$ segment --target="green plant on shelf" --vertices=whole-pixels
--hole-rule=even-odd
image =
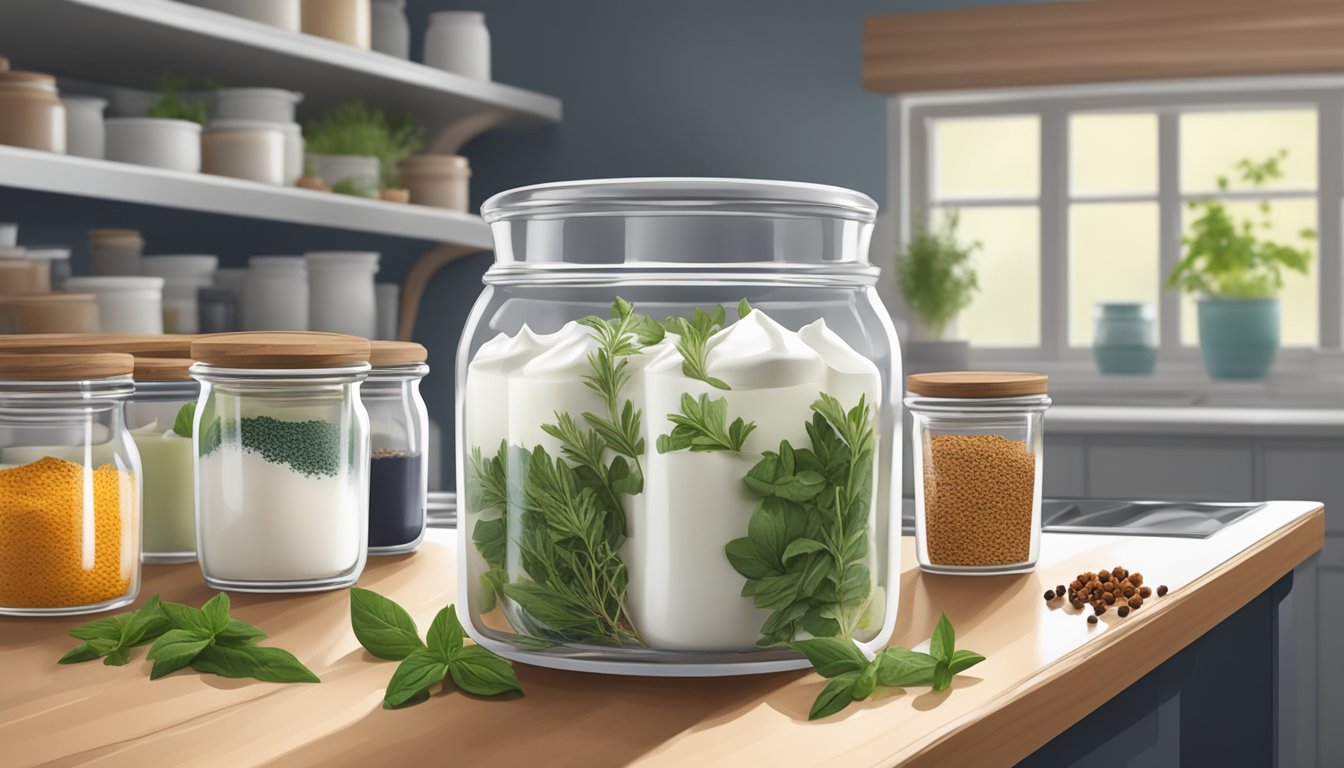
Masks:
[[[1231,213],[1225,200],[1204,199],[1191,202],[1188,207],[1194,216],[1189,233],[1182,239],[1186,254],[1167,278],[1166,286],[1194,295],[1218,298],[1265,298],[1275,296],[1283,286],[1283,270],[1288,269],[1305,275],[1313,256],[1309,247],[1295,247],[1270,240],[1267,236],[1273,225],[1271,204],[1265,200],[1257,204],[1258,217],[1239,218]],[[1235,168],[1240,178],[1254,189],[1260,189],[1269,181],[1283,178],[1282,164],[1289,154],[1285,148],[1259,163],[1248,158],[1236,162]],[[1219,192],[1228,192],[1230,185],[1228,176],[1220,176],[1216,181]],[[1311,229],[1302,229],[1298,236],[1305,241],[1315,241],[1316,233]]]
[[[949,324],[963,309],[969,306],[979,286],[974,259],[981,246],[979,242],[963,243],[958,236],[959,212],[953,210],[947,213],[939,229],[930,229],[926,223],[920,223],[914,236],[903,252],[897,254],[895,264],[896,279],[904,300],[919,321],[928,339],[940,339]]]
[[[148,115],[153,118],[182,120],[204,124],[208,116],[208,109],[205,101],[189,95],[190,81],[170,74],[164,74],[159,78],[157,86],[158,97],[149,108]]]
[[[385,188],[399,187],[397,165],[403,158],[418,151],[423,143],[421,128],[406,115],[393,120],[380,110],[371,108],[361,102],[351,102],[334,107],[320,120],[306,124],[304,131],[307,151],[315,154],[375,157],[379,160],[381,185]],[[360,192],[333,188],[333,191],[355,194]]]

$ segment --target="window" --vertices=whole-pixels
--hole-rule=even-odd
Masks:
[[[898,156],[906,172],[896,182],[903,236],[920,216],[935,225],[955,212],[962,239],[979,242],[980,291],[958,319],[956,333],[989,356],[997,349],[1049,359],[1082,358],[1090,353],[1096,304],[1108,301],[1142,301],[1156,307],[1164,357],[1193,356],[1199,339],[1194,299],[1163,288],[1166,276],[1183,255],[1182,239],[1195,215],[1191,202],[1220,198],[1234,215],[1270,221],[1270,238],[1312,250],[1315,256],[1308,274],[1288,273],[1282,293],[1282,341],[1288,355],[1341,347],[1340,214],[1344,183],[1344,79],[1324,76],[1035,89],[1005,93],[934,94],[899,97]],[[1257,188],[1242,182],[1233,168],[1241,158],[1263,159],[1287,149],[1282,177]],[[1220,175],[1229,178],[1226,191],[1216,185]],[[1302,236],[1304,229],[1318,233],[1316,241]]]

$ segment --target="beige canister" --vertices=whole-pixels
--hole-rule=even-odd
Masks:
[[[302,0],[301,25],[304,33],[323,37],[370,50],[372,37],[371,24],[371,0]]]
[[[66,123],[65,108],[58,96],[55,78],[45,74],[29,72],[0,71],[0,144],[4,144],[62,153],[66,152]]]
[[[61,333],[95,333],[99,332],[98,311],[95,295],[86,293],[48,293],[22,295],[0,296],[0,332],[12,334]]]
[[[27,258],[27,249],[21,246],[0,248],[0,295],[43,293],[50,293],[50,269],[49,262],[31,260]]]
[[[398,170],[402,185],[410,191],[410,203],[461,211],[466,211],[469,204],[469,180],[471,173],[467,158],[456,155],[421,154],[408,157],[399,163]]]
[[[92,276],[137,276],[141,274],[141,263],[145,242],[137,230],[127,229],[91,229],[89,236],[90,269]]]

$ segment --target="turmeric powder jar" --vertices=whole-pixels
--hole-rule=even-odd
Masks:
[[[140,575],[140,458],[125,424],[124,404],[132,393],[133,358],[128,354],[0,352],[0,615],[66,615],[109,610],[131,603],[138,595]]]
[[[1042,437],[1045,412],[1051,402],[1047,394],[1047,376],[1037,374],[997,372],[922,373],[907,377],[907,404],[912,416],[912,453],[915,487],[916,552],[920,568],[928,572],[979,575],[1032,571],[1039,555],[1041,524]]]

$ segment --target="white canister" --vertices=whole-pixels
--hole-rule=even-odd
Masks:
[[[279,124],[284,136],[284,186],[293,186],[304,174],[305,155],[304,157],[305,142],[300,124],[295,123]]]
[[[217,120],[212,122],[202,137],[202,171],[206,173],[250,180],[273,185],[285,184],[285,133],[279,124],[250,120]]]
[[[471,173],[467,158],[456,155],[422,154],[405,158],[398,164],[398,172],[401,183],[409,192],[411,203],[462,211],[467,211],[469,204],[469,180]]]
[[[67,283],[67,291],[94,294],[98,305],[99,327],[103,333],[129,333],[161,335],[163,331],[162,295],[165,281],[160,277],[103,276],[99,277],[72,277]]]
[[[107,100],[95,97],[75,95],[67,95],[60,98],[66,107],[66,150],[69,155],[98,159],[104,158],[105,141],[104,132],[104,111],[107,105]]]
[[[49,273],[51,290],[56,291],[65,291],[65,285],[72,273],[70,263],[71,252],[69,248],[61,245],[27,246],[27,258],[32,261],[41,261],[48,265],[47,272]]]
[[[241,330],[241,322],[243,301],[248,269],[244,268],[218,268],[214,274],[214,287],[227,292],[232,296],[238,311],[238,330]]]
[[[248,331],[308,331],[309,298],[308,275],[305,258],[298,256],[252,256],[249,261],[241,307],[242,329]]]
[[[0,247],[13,247],[17,245],[18,223],[0,222]]]
[[[479,80],[490,80],[491,74],[490,38],[483,13],[466,11],[443,11],[430,14],[430,24],[425,34],[424,49],[424,61],[426,65]]]
[[[372,50],[403,59],[409,59],[410,35],[409,25],[405,12],[405,0],[372,0]]]
[[[377,333],[376,295],[373,276],[378,272],[380,255],[376,252],[349,252],[327,251],[305,253],[308,272],[309,296],[309,330],[331,332],[373,338]]]
[[[158,118],[112,118],[105,121],[106,159],[198,174],[201,164],[201,125],[190,121]]]
[[[397,340],[399,315],[399,301],[400,287],[398,283],[375,283],[375,290],[377,325],[376,338],[383,340]]]
[[[379,159],[371,156],[310,154],[306,154],[306,164],[329,186],[334,188],[344,183],[355,190],[362,196],[371,197],[375,195],[380,186],[381,175]]]
[[[215,117],[217,121],[259,121],[273,123],[295,123],[296,105],[302,101],[303,95],[298,92],[274,88],[221,88],[214,92],[215,104]]]
[[[145,256],[142,261],[142,271],[146,275],[165,279],[162,300],[165,332],[192,334],[199,332],[197,294],[200,289],[212,287],[214,274],[218,264],[218,257],[211,255],[175,255]]]
[[[92,229],[89,236],[90,270],[93,276],[137,276],[141,274],[141,261],[145,242],[138,231],[126,229]]]
[[[249,19],[293,32],[299,32],[301,25],[300,0],[184,0],[190,4]]]

